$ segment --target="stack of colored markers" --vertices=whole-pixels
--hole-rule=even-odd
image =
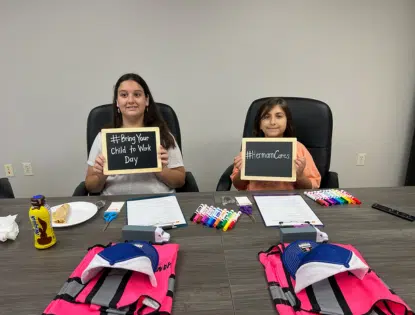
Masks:
[[[233,229],[239,218],[242,212],[237,212],[233,210],[228,210],[206,205],[207,204],[201,204],[197,209],[190,219],[190,220],[198,224],[202,224],[208,227],[219,229],[225,231]]]
[[[305,195],[319,204],[326,207],[335,205],[352,204],[361,204],[361,201],[349,193],[343,190],[335,189],[328,189],[326,190],[310,191],[304,192]]]

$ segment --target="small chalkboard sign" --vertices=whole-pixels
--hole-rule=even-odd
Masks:
[[[242,142],[242,161],[241,180],[283,181],[292,182],[296,181],[296,174],[295,163],[297,144],[297,138],[244,138]]]
[[[104,175],[129,174],[138,173],[161,172],[161,161],[158,156],[160,145],[160,135],[159,128],[155,127],[149,127],[145,128],[124,128],[102,129],[102,153],[107,161],[104,165]]]

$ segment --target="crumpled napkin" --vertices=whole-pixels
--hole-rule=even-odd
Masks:
[[[4,242],[8,239],[15,240],[19,232],[19,229],[17,223],[15,222],[17,215],[9,215],[5,217],[0,217],[0,241]]]

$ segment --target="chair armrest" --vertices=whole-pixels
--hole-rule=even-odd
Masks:
[[[176,189],[176,192],[199,192],[199,189],[196,181],[192,173],[190,172],[186,172],[185,183],[182,187]]]
[[[232,181],[230,177],[232,173],[233,169],[233,164],[226,169],[220,178],[216,188],[216,191],[228,191],[230,190],[232,185]]]
[[[339,184],[338,173],[329,171],[322,179],[321,183],[320,188],[339,188]]]

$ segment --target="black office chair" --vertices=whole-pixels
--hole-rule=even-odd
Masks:
[[[15,198],[13,190],[8,178],[0,178],[0,199],[9,198]]]
[[[292,114],[296,137],[302,143],[306,146],[312,156],[317,167],[322,177],[320,188],[339,188],[338,174],[334,172],[329,172],[331,156],[332,126],[333,127],[332,113],[328,105],[320,101],[306,98],[288,97],[283,97],[287,102]],[[262,104],[272,97],[266,97],[254,101],[250,106],[247,113],[243,133],[243,137],[252,137],[254,123],[254,119],[258,110]],[[230,177],[233,169],[233,163],[225,171],[220,178],[215,191],[230,191],[232,184]]]
[[[89,114],[87,122],[87,152],[88,156],[94,140],[97,135],[104,127],[112,124],[113,120],[112,104],[107,104],[93,108]],[[169,105],[161,103],[156,103],[163,118],[166,122],[171,132],[174,136],[181,151],[182,150],[181,137],[179,122],[176,114],[172,108]],[[176,189],[176,192],[199,192],[198,186],[194,177],[191,172],[186,172],[185,183],[183,187]],[[89,194],[85,186],[85,182],[81,182],[75,190],[72,196],[84,196]]]

